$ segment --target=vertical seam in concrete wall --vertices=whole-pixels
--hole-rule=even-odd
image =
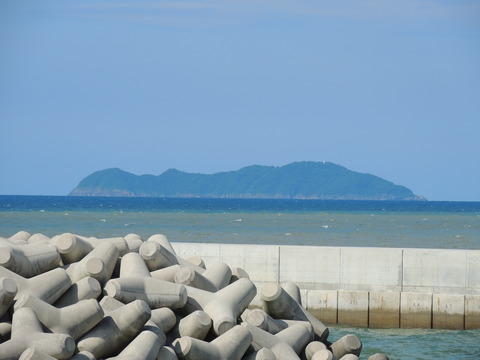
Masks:
[[[336,317],[335,323],[338,324],[338,306],[339,302],[338,297],[338,288],[336,291]]]
[[[343,258],[342,247],[339,248],[340,252],[339,270],[339,286],[342,290],[343,286],[343,270],[342,272],[343,266],[342,267]]]
[[[367,298],[367,328],[371,327],[370,326],[370,291],[368,291]]]
[[[433,294],[432,294],[430,302],[431,306],[430,304],[431,311],[430,309],[430,329],[433,329],[433,311],[434,313],[433,304]]]
[[[403,292],[399,292],[398,298],[399,298],[398,315],[398,328],[401,328],[401,316],[402,314],[401,309],[402,293]]]
[[[403,296],[403,292],[401,291],[399,295],[400,299],[399,306],[399,328],[402,328],[402,306]],[[402,250],[402,255],[403,253],[403,248]]]
[[[280,273],[281,265],[280,267],[281,255],[281,246],[278,246],[277,257],[278,255],[277,268],[277,283],[280,283]]]
[[[465,272],[465,276],[464,285],[465,283],[464,290],[464,294],[467,294],[467,289],[469,269],[468,262],[468,251],[465,250],[465,267],[466,265]]]
[[[403,292],[404,286],[404,250],[402,247],[401,256],[401,271],[400,292]]]

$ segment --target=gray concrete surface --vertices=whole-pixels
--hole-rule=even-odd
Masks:
[[[202,257],[207,266],[220,261],[227,263],[231,268],[240,267],[245,270],[258,289],[270,282],[282,284],[292,282],[298,285],[301,290],[303,306],[312,314],[327,324],[350,323],[357,326],[386,327],[441,327],[461,329],[480,328],[480,250],[416,249],[384,248],[330,247],[188,243],[171,243],[178,256],[187,257],[193,255]],[[445,305],[449,308],[435,309],[432,303],[434,294],[439,296],[454,295]],[[251,304],[255,307],[262,306],[258,295]],[[416,293],[421,301],[413,301]],[[464,316],[464,326],[460,319]]]
[[[237,325],[227,331],[211,342],[207,342],[190,337],[183,337],[175,341],[173,345],[176,353],[179,359],[194,360],[222,360],[226,359],[233,360],[241,360],[253,340],[250,333],[245,327]]]
[[[256,294],[256,289],[253,283],[247,279],[243,278],[214,293],[190,287],[187,286],[188,300],[181,312],[188,314],[198,310],[203,310],[209,315],[213,323],[213,330],[216,335],[220,335],[232,328],[237,324],[237,319],[240,315],[247,307]]]
[[[79,351],[85,350],[91,353],[97,358],[102,358],[114,356],[128,345],[141,331],[146,322],[151,318],[151,311],[148,305],[144,302],[140,300],[136,300],[108,313],[99,324],[78,340],[77,347]]]
[[[18,359],[24,351],[31,347],[33,347],[39,351],[58,359],[68,359],[75,353],[75,342],[73,338],[65,334],[44,333],[40,322],[37,318],[33,310],[29,308],[21,308],[14,312],[12,322],[12,328],[11,339],[0,344],[0,352],[2,359]]]

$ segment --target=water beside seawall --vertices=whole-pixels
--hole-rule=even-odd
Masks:
[[[180,257],[200,256],[207,265],[220,261],[246,270],[253,282],[259,287],[268,282],[294,282],[301,288],[303,306],[324,322],[361,327],[388,328],[480,329],[480,250],[448,250],[444,249],[349,247],[233,244],[191,243],[171,243]],[[258,296],[253,305],[261,305]]]

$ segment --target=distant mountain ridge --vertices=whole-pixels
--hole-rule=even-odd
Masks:
[[[255,165],[244,167],[239,170],[209,174],[188,173],[174,169],[170,169],[159,175],[135,175],[117,168],[107,169],[95,172],[81,180],[77,187],[70,192],[69,196],[106,196],[129,197],[192,197],[215,198],[271,198],[294,199],[337,199],[360,200],[425,200],[404,186],[396,185],[375,175],[355,172],[336,164],[328,162],[304,162],[291,163],[281,167]]]

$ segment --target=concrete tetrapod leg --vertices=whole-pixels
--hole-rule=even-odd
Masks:
[[[31,235],[28,240],[28,243],[31,244],[37,243],[48,244],[51,242],[51,239],[48,237],[40,233],[36,233],[32,235]]]
[[[71,286],[54,304],[55,307],[63,307],[67,306],[72,305],[82,300],[95,299],[99,297],[102,292],[101,284],[94,278],[90,277],[86,277],[71,285]]]
[[[136,234],[129,234],[124,237],[124,239],[127,244],[129,251],[130,252],[134,252],[138,253],[141,246],[144,242],[140,236]]]
[[[119,253],[119,256],[123,256],[129,252],[128,244],[127,243],[123,237],[103,238],[90,237],[85,239],[95,248],[102,244],[107,243],[114,245],[117,249]]]
[[[10,278],[6,277],[2,277],[0,280],[0,318],[6,313],[13,301],[18,290],[16,285],[14,281]]]
[[[148,269],[144,261],[140,255],[136,253],[130,253],[122,257],[120,271],[120,278],[116,279],[112,279],[104,286],[104,293],[124,303],[128,303],[135,300],[143,300],[152,308],[168,307],[172,309],[182,308],[185,304],[187,300],[187,289],[182,285],[176,284],[157,279],[152,278]]]
[[[154,271],[163,268],[178,264],[183,267],[192,267],[200,273],[204,273],[204,269],[176,255],[173,249],[168,242],[168,245],[163,242],[152,237],[141,246],[139,252],[144,259],[150,271]]]
[[[204,310],[213,321],[213,329],[216,335],[220,335],[232,328],[237,324],[237,319],[241,313],[245,310],[256,294],[256,286],[249,280],[245,279],[241,279],[215,293],[211,293],[206,291],[187,286],[188,298],[186,305],[181,311],[188,314],[198,310]]]
[[[142,329],[142,331],[146,331],[146,330],[154,332],[158,336],[158,340],[163,344],[165,343],[166,339],[166,334],[170,332],[174,327],[176,323],[176,317],[174,313],[171,309],[165,307],[163,308],[155,309],[151,310],[151,316]],[[125,305],[117,300],[109,296],[104,296],[100,302],[100,305],[104,311],[106,315],[115,310]]]
[[[377,353],[373,355],[372,355],[367,359],[369,360],[389,360],[389,357],[386,355],[382,353]]]
[[[203,275],[197,271],[192,268],[185,267],[183,268],[179,266],[179,270],[175,273],[174,278],[175,283],[179,284],[186,285],[207,291],[212,292],[218,291],[218,288],[208,279]]]
[[[56,360],[55,358],[33,347],[29,347],[31,348],[26,349],[21,355],[18,360]]]
[[[246,328],[251,333],[252,337],[252,345],[254,350],[258,351],[262,348],[266,348],[271,350],[275,355],[278,360],[299,360],[300,358],[296,352],[291,346],[290,344],[284,341],[276,335],[273,335],[259,328],[253,326],[246,323],[242,323],[242,326]],[[306,331],[305,327],[300,326],[299,331]]]
[[[298,354],[302,353],[309,342],[313,340],[313,333],[310,328],[307,327],[303,324],[294,324],[276,334],[275,337],[284,342],[290,345],[293,350]]]
[[[178,323],[172,330],[168,335],[168,339],[167,343],[172,343],[175,339],[186,336],[192,337],[197,339],[204,340],[208,333],[212,324],[212,320],[204,311],[198,310],[180,319],[179,319]]]
[[[103,358],[117,355],[140,333],[144,325],[151,318],[151,311],[147,304],[141,300],[137,300],[118,309],[110,312],[104,319],[79,340],[77,346],[79,351],[85,350],[91,353],[97,358]]]
[[[153,309],[152,314],[150,320],[145,325],[153,325],[159,328],[164,334],[168,334],[176,325],[176,317],[174,312],[170,308],[164,307],[165,308]]]
[[[86,277],[92,277],[98,280],[101,285],[104,285],[110,278],[112,274],[119,255],[118,249],[113,245],[107,242],[106,242],[99,245],[94,249],[80,261],[69,265],[67,272],[73,282],[76,282]]]
[[[158,341],[158,335],[150,331],[143,331],[117,356],[109,358],[111,360],[146,360],[155,359],[157,356],[161,347],[163,344]]]
[[[326,349],[322,349],[314,353],[311,359],[312,360],[338,360],[331,351],[330,351]]]
[[[20,308],[27,307],[32,309],[40,322],[47,328],[54,333],[58,333],[67,334],[73,338],[76,339],[85,334],[103,319],[104,313],[97,301],[93,299],[81,301],[75,304],[59,309],[31,295],[24,295],[16,301],[14,308],[16,312]]]
[[[314,332],[320,341],[325,342],[327,339],[329,332],[328,328],[319,320],[312,315],[288,294],[279,284],[273,283],[264,286],[261,291],[260,297],[262,301],[262,306],[264,311],[276,319],[280,319],[308,321],[313,325]]]
[[[63,233],[65,234],[58,235],[52,238],[51,241],[58,250],[60,254],[63,264],[65,265],[77,262],[81,260],[93,250],[94,248],[90,243],[81,237],[74,234],[68,233]]]
[[[40,274],[58,267],[60,263],[60,256],[55,246],[51,244],[34,243],[23,245],[16,245],[7,241],[0,241],[0,265],[16,273],[21,276],[29,278]]]
[[[18,290],[15,299],[26,294],[32,295],[50,304],[54,303],[54,302],[68,290],[71,285],[71,281],[65,270],[60,268],[54,269],[31,278],[27,279],[1,266],[0,267],[0,277],[7,277],[12,279],[15,283]],[[39,286],[40,283],[43,286]]]
[[[299,304],[302,305],[300,289],[297,284],[296,284],[292,282],[286,282],[281,285],[284,290]]]
[[[353,354],[359,356],[361,352],[362,348],[362,343],[358,337],[349,333],[330,345],[333,354],[339,359],[348,354]]]
[[[341,358],[338,360],[359,360],[359,356],[352,354],[347,354],[345,355]]]
[[[162,346],[164,347],[161,347],[156,359],[157,360],[178,360],[178,358],[175,352],[172,348],[167,346]]]
[[[245,321],[251,325],[258,327],[272,334],[276,334],[290,326],[296,324],[301,324],[307,327],[307,329],[311,332],[313,337],[313,328],[310,322],[306,321],[292,320],[285,320],[275,319],[262,310],[260,309],[254,309],[249,312],[245,316]]]
[[[31,236],[32,235],[28,232],[21,230],[23,231],[19,231],[7,239],[10,241],[13,242],[28,242],[28,240]]]
[[[145,261],[150,271],[154,271],[163,268],[179,264],[176,256],[163,246],[157,242],[153,241],[146,241],[140,248],[139,252]]]
[[[252,340],[252,337],[250,333],[245,327],[237,325],[218,337],[210,343],[190,337],[183,337],[177,340],[172,344],[177,355],[180,359],[193,360],[223,360],[227,359],[232,360],[240,360],[242,358],[249,347]]]
[[[232,283],[242,278],[250,279],[249,275],[248,274],[244,269],[237,267],[231,267],[232,275],[230,281],[230,283]]]
[[[229,266],[223,262],[218,262],[211,265],[203,272],[203,276],[211,282],[217,290],[222,289],[230,283],[231,275],[232,277],[232,272]]]
[[[254,352],[243,358],[243,360],[275,360],[277,359],[273,351],[267,348],[263,348],[259,350]]]
[[[206,266],[202,258],[198,256],[190,256],[192,257],[188,257],[186,260],[194,265],[204,269],[206,269]]]
[[[175,276],[177,272],[178,271],[182,268],[180,265],[176,264],[168,267],[156,270],[151,272],[151,277],[171,282],[175,282]]]
[[[96,360],[95,356],[89,352],[87,351],[82,351],[77,353],[68,360]]]
[[[65,334],[53,334],[43,333],[41,325],[32,309],[28,308],[21,308],[13,313],[12,330],[11,339],[1,344],[0,345],[1,360],[14,359],[18,359],[25,350],[31,347],[35,347],[38,350],[58,359],[67,359],[71,357],[75,350],[75,342],[73,338]]]
[[[314,354],[319,351],[322,350],[327,350],[327,346],[323,343],[319,341],[312,341],[306,346],[305,351],[305,357],[307,360],[311,360]]]
[[[176,252],[168,239],[165,235],[161,234],[155,234],[151,236],[146,240],[149,241],[156,242],[161,245],[165,248],[171,253],[176,256],[177,255]]]
[[[150,272],[144,260],[140,254],[132,252],[123,256],[120,263],[120,271],[119,276],[120,278],[141,277],[151,277]]]

